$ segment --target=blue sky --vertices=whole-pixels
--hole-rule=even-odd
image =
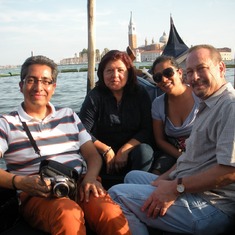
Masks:
[[[235,0],[139,0],[96,0],[96,48],[103,52],[103,48],[125,50],[128,44],[128,26],[130,18],[130,13],[132,10],[133,18],[137,32],[137,42],[138,46],[143,45],[146,37],[150,44],[153,38],[155,42],[158,42],[164,31],[169,35],[170,23],[170,14],[172,15],[177,31],[188,46],[204,43],[208,43],[218,47],[230,47],[234,53],[235,45]],[[32,50],[35,55],[42,54],[49,57],[57,62],[66,57],[73,57],[75,53],[79,53],[83,48],[87,48],[87,0],[0,0],[0,7],[1,11],[0,18],[0,65],[15,65],[22,64],[26,58],[30,56]]]

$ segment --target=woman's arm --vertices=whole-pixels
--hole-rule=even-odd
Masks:
[[[164,152],[176,158],[177,158],[181,155],[181,151],[180,153],[179,150],[167,141],[164,129],[164,126],[163,121],[154,119],[153,122],[153,130],[155,142],[158,148],[159,148]]]
[[[115,154],[112,148],[110,150],[110,146],[103,142],[99,140],[95,137],[93,132],[96,127],[98,121],[98,117],[99,109],[100,105],[106,105],[104,104],[100,104],[99,101],[99,93],[95,92],[87,95],[82,105],[79,116],[83,124],[92,137],[92,140],[96,148],[105,161],[106,163],[107,169],[107,173],[111,173],[113,171],[114,165],[114,161],[113,161]]]
[[[97,108],[94,102],[94,101],[93,97],[89,94],[85,97],[84,103],[83,101],[79,114],[79,117],[81,120],[87,131],[91,134],[93,129],[96,122],[97,116]]]
[[[149,96],[145,88],[141,87],[139,94],[138,92],[138,97],[136,100],[137,103],[138,101],[138,105],[139,107],[138,112],[140,112],[140,115],[141,119],[139,125],[139,129],[133,137],[132,135],[132,139],[134,139],[140,143],[145,143],[152,144],[153,136],[152,124],[151,107],[151,101]],[[133,118],[135,118],[135,114],[133,114]]]

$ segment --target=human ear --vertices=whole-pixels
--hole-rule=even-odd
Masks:
[[[23,82],[21,80],[19,83],[20,90],[23,94]]]
[[[224,62],[222,60],[219,64],[219,66],[221,77],[224,77],[226,70],[226,66]]]

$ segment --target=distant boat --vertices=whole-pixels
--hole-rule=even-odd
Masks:
[[[178,33],[174,25],[174,23],[172,18],[170,15],[170,31],[168,40],[166,45],[163,51],[162,55],[170,56],[174,57],[181,67],[184,68],[185,66],[185,61],[188,49],[190,49],[188,47],[181,38]],[[158,96],[162,94],[163,93],[160,88],[158,88],[152,78],[151,70],[147,71],[146,72],[143,68],[142,71],[143,75],[140,77],[138,77],[138,82],[146,88],[150,96],[151,100],[154,100],[156,96]],[[135,57],[135,56],[133,52],[130,47],[127,47],[127,52],[134,61]]]
[[[179,35],[174,25],[174,23],[172,18],[170,15],[170,31],[168,40],[166,45],[163,51],[162,55],[172,56],[177,59],[178,58],[183,55],[187,52],[189,48],[188,47],[184,42],[180,36]]]

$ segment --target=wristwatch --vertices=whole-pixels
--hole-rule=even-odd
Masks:
[[[184,193],[185,189],[185,187],[182,182],[182,178],[178,178],[177,181],[177,192],[181,193],[180,194]]]

